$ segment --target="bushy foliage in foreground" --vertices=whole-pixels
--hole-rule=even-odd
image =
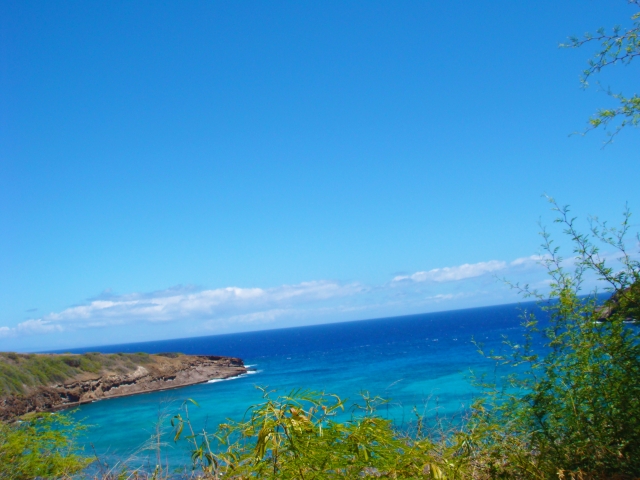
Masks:
[[[67,416],[60,414],[41,413],[10,425],[0,423],[0,478],[15,480],[43,478],[68,477],[80,471],[89,464],[90,460],[80,455],[74,445],[75,435],[80,431],[80,427],[70,421]]]
[[[293,392],[289,395],[274,398],[264,390],[264,402],[252,408],[246,420],[221,425],[215,435],[190,431],[187,438],[192,444],[194,466],[214,478],[308,479],[381,477],[386,478],[445,478],[444,470],[454,476],[458,466],[453,463],[444,464],[440,460],[451,448],[440,451],[444,444],[437,444],[418,427],[411,435],[399,433],[389,421],[375,414],[375,406],[381,399],[363,396],[364,403],[348,422],[337,422],[333,418],[336,412],[345,408],[343,403],[337,396],[305,391]],[[177,439],[182,435],[184,425],[190,427],[189,419],[179,415],[174,418]]]

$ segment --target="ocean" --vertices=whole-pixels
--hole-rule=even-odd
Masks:
[[[336,394],[350,404],[357,403],[363,392],[388,399],[378,413],[394,421],[399,428],[415,419],[415,410],[428,419],[447,417],[454,419],[464,414],[478,392],[470,383],[470,374],[493,373],[494,363],[481,355],[472,340],[483,343],[485,351],[504,349],[504,335],[516,341],[522,336],[521,317],[523,309],[534,311],[543,321],[546,315],[532,302],[398,317],[243,333],[86,348],[74,351],[127,352],[205,354],[241,357],[252,372],[239,378],[213,382],[167,391],[96,402],[82,406],[71,415],[90,427],[81,438],[87,452],[95,453],[102,461],[111,465],[128,460],[133,465],[156,465],[157,449],[149,443],[159,430],[164,432],[161,460],[172,467],[188,463],[188,452],[184,443],[173,444],[170,432],[170,418],[179,412],[183,401],[190,398],[199,404],[190,406],[189,415],[196,429],[212,431],[227,418],[241,420],[248,408],[262,400],[261,386],[282,395],[301,388]]]

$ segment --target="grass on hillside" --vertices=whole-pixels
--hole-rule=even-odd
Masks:
[[[96,353],[74,354],[20,354],[12,352],[0,352],[0,396],[15,394],[25,394],[31,389],[63,382],[83,374],[98,374],[108,371],[115,373],[126,373],[132,371],[139,365],[151,362],[153,357],[145,353],[121,354],[104,354]]]

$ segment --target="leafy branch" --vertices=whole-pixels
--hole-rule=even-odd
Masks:
[[[587,69],[583,71],[581,82],[584,87],[588,87],[588,80],[595,74],[600,73],[603,68],[616,64],[629,65],[636,56],[640,55],[640,11],[631,17],[633,24],[631,28],[624,30],[619,26],[615,26],[610,34],[607,34],[605,29],[601,28],[594,34],[587,33],[583,38],[569,37],[569,43],[559,45],[564,48],[579,48],[587,44],[594,43],[600,44],[593,58],[589,60]],[[616,108],[599,109],[588,121],[589,125],[583,134],[601,126],[606,129],[610,125],[616,124],[615,129],[608,133],[608,144],[626,126],[640,126],[640,97],[637,93],[627,97],[621,93],[614,93],[608,88],[607,94],[617,101],[618,105]],[[640,0],[629,0],[629,3],[640,7]]]

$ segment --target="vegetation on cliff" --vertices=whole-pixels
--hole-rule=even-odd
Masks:
[[[10,352],[0,352],[0,397],[12,394],[24,394],[31,389],[63,382],[76,378],[89,377],[95,377],[106,372],[119,373],[125,373],[135,370],[138,365],[144,365],[153,361],[152,357],[145,353],[123,354],[102,354],[98,353],[72,354],[22,354]]]
[[[247,373],[241,359],[207,355],[157,354],[116,354],[106,355],[91,353],[81,355],[57,354],[23,355],[9,353],[2,355],[1,367],[2,380],[6,386],[0,393],[0,420],[11,420],[28,413],[58,410],[100,400],[176,388],[205,382],[215,378],[229,378]]]

